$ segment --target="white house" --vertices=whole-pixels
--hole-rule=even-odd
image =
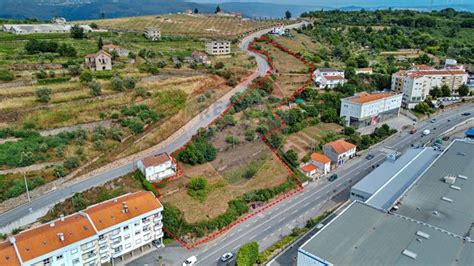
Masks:
[[[205,49],[208,54],[213,55],[226,55],[231,53],[231,41],[227,40],[212,40],[206,42],[206,46]]]
[[[144,34],[146,38],[151,40],[153,41],[157,41],[161,39],[161,33],[160,29],[153,27],[146,27],[144,30]]]
[[[286,29],[285,29],[284,25],[280,25],[273,27],[270,32],[270,34],[279,35],[280,35],[280,36],[285,34],[289,31]]]
[[[331,169],[331,159],[326,156],[322,154],[318,153],[312,153],[311,155],[310,162],[315,165],[320,169],[322,170],[323,174],[327,174]]]
[[[103,50],[100,50],[99,52],[92,54],[86,55],[85,58],[85,67],[95,71],[112,70],[112,56],[107,52]]]
[[[171,157],[166,153],[162,153],[157,155],[151,156],[138,161],[137,164],[137,168],[141,171],[148,181],[153,182],[158,181],[176,174],[176,165]]]
[[[324,154],[325,155],[331,159],[331,162],[337,166],[343,165],[346,161],[354,157],[356,153],[356,145],[353,144],[345,141],[346,140],[340,139],[339,140],[333,141],[328,143],[323,146],[323,150]]]
[[[346,81],[344,73],[344,71],[335,69],[333,68],[317,68],[313,73],[313,79],[317,86],[321,88],[326,88],[324,87],[333,88],[340,84],[343,85]]]
[[[69,265],[74,266],[84,265],[88,266],[106,264],[112,265],[129,260],[135,255],[141,254],[147,249],[152,248],[152,244],[156,246],[162,246],[162,215],[163,207],[151,192],[142,191],[128,194],[89,207],[83,211],[70,215],[22,232],[12,237],[7,241],[0,243],[0,265],[26,265],[30,266],[49,265]]]
[[[321,172],[316,165],[313,164],[309,162],[300,166],[300,171],[306,176],[312,178],[316,176],[317,174]]]
[[[340,117],[345,117],[346,125],[358,128],[376,124],[382,121],[398,116],[400,109],[403,95],[389,92],[384,92],[372,93],[362,92],[350,97],[341,99],[341,106]]]
[[[108,45],[103,45],[102,49],[110,53],[116,52],[115,53],[120,57],[128,57],[130,51],[117,45],[111,44],[106,44]]]

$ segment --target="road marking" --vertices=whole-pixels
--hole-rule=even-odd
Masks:
[[[265,231],[271,228],[271,226],[268,226],[268,227],[263,230]]]
[[[279,223],[286,219],[286,217],[281,218],[279,221],[278,219],[278,223]]]

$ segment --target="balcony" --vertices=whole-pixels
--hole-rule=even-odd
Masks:
[[[85,262],[96,258],[96,253],[94,252],[89,252],[82,255],[82,260]]]
[[[156,224],[154,227],[154,231],[160,231],[162,229],[163,225],[161,222],[160,224]]]
[[[153,218],[153,221],[154,223],[159,222],[162,220],[162,215],[161,214],[158,216]]]
[[[160,231],[155,234],[155,239],[158,239],[163,237],[164,235],[162,231]]]
[[[115,248],[121,245],[122,242],[120,241],[114,241],[116,242],[112,242],[111,245],[112,248]]]
[[[99,245],[104,244],[105,244],[109,241],[108,240],[107,238],[103,238],[98,240]]]

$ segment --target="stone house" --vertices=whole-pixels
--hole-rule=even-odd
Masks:
[[[107,52],[103,50],[100,50],[100,51],[94,54],[92,54],[86,55],[85,60],[85,67],[90,69],[91,70],[95,71],[112,70],[112,56]]]

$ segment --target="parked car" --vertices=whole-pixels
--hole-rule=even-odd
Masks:
[[[424,136],[426,136],[430,134],[432,132],[430,130],[426,129],[422,132],[423,137]]]
[[[234,256],[233,253],[232,253],[228,252],[230,253],[225,253],[225,254],[221,256],[221,261],[224,262],[231,260]]]
[[[414,134],[418,131],[417,130],[416,128],[412,128],[410,131],[410,134]]]
[[[367,160],[370,160],[374,158],[375,156],[371,154],[368,154],[366,157]]]
[[[449,136],[445,136],[443,137],[442,138],[443,141],[447,141],[451,138]]]
[[[436,121],[436,119],[434,118],[430,120],[431,123],[435,123]]]
[[[470,112],[466,112],[461,115],[466,116],[468,116],[472,114]]]
[[[331,175],[328,179],[331,183],[332,182],[335,181],[338,177],[338,175],[336,174]]]
[[[195,265],[197,262],[197,258],[196,256],[192,256],[190,257],[184,261],[182,265],[185,266]]]

